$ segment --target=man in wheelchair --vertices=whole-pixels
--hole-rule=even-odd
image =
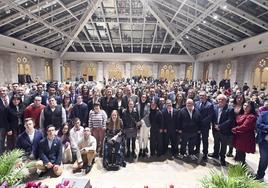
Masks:
[[[120,166],[125,167],[126,165],[125,161],[124,160],[124,151],[125,146],[124,144],[125,140],[124,135],[122,130],[123,126],[123,123],[119,116],[118,112],[115,109],[111,114],[111,118],[107,121],[107,125],[106,134],[104,140],[104,146],[103,153],[104,151],[103,158],[103,165],[105,169],[115,171],[120,169]]]

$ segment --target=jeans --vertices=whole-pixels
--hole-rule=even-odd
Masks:
[[[4,149],[5,145],[5,136],[6,130],[4,128],[0,128],[0,155],[2,155],[4,151],[5,147]]]
[[[260,157],[258,169],[257,173],[257,177],[261,179],[265,176],[265,170],[267,169],[268,163],[268,142],[266,141],[262,141],[264,142],[259,143],[259,147]]]

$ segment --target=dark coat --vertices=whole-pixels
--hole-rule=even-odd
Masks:
[[[100,101],[100,105],[101,109],[103,109],[106,113],[109,119],[109,117],[110,117],[113,110],[118,110],[118,103],[116,98],[113,97],[112,96],[108,102],[108,98],[106,97],[102,97]]]
[[[23,120],[24,116],[24,109],[25,109],[23,105],[22,104],[19,108],[19,111],[17,111],[16,107],[12,105],[9,105],[7,109],[7,114],[8,126],[7,131],[19,131],[19,133],[22,133],[25,129],[23,125],[24,124]],[[19,120],[20,118],[20,121]],[[19,124],[20,123],[20,126]]]
[[[17,141],[16,147],[24,150],[26,155],[29,156],[32,152],[36,160],[39,156],[39,144],[42,139],[43,139],[43,135],[42,135],[41,131],[37,130],[35,130],[34,136],[33,143],[30,142],[30,139],[28,135],[25,131],[18,136]]]
[[[247,114],[245,115],[241,115],[237,116],[236,120],[236,124],[237,126],[232,129],[233,135],[234,133],[233,140],[233,145],[237,150],[242,151],[248,153],[254,153],[255,151],[255,134],[254,129],[255,131],[256,121],[257,119],[255,115],[251,114]]]
[[[178,129],[177,120],[177,110],[173,108],[173,113],[172,118],[169,114],[167,110],[168,109],[164,109],[162,112],[163,118],[163,128],[165,131],[166,129],[168,133],[176,133],[177,127]]]
[[[53,164],[60,165],[62,161],[62,145],[61,140],[57,137],[55,137],[52,144],[51,149],[49,149],[48,141],[47,138],[45,138],[40,141],[39,152],[39,157],[43,162],[45,165],[49,162],[51,162]]]
[[[151,110],[153,109],[150,110],[149,119],[151,127],[150,131],[153,132],[159,132],[159,131],[163,126],[163,119],[162,112],[159,110]]]
[[[79,118],[81,122],[81,125],[85,126],[86,124],[87,126],[88,120],[88,116],[89,112],[88,109],[88,105],[85,103],[80,104],[82,105],[75,104],[72,109],[70,117],[71,119],[75,118]]]
[[[235,116],[234,109],[229,107],[227,106],[229,105],[225,105],[225,106],[222,110],[222,111],[219,123],[219,127],[220,128],[219,132],[222,134],[227,135],[231,135],[231,129],[234,127],[235,123]],[[219,108],[217,104],[215,107],[214,105],[213,121],[213,123],[212,130],[216,132],[219,131],[215,129],[215,125],[218,124],[217,119],[218,121],[218,114]]]
[[[256,126],[257,128],[257,134],[258,132],[257,139],[258,143],[261,143],[265,141],[265,136],[267,136],[268,134],[268,111],[264,111],[266,112],[262,112],[258,118]]]
[[[195,104],[196,109],[198,109],[200,113],[201,117],[201,125],[202,123],[201,129],[209,129],[210,127],[210,125],[212,121],[214,109],[212,103],[211,103],[208,101],[206,101],[202,106],[202,102],[201,101],[197,101]]]
[[[7,109],[4,105],[2,100],[0,98],[0,128],[4,128],[4,129],[8,128],[7,113]]]
[[[185,107],[181,109],[178,115],[178,130],[180,130],[183,132],[181,133],[191,134],[195,134],[199,131],[201,130],[201,116],[199,111],[195,108],[192,113],[192,118],[190,118],[190,115],[186,107]]]

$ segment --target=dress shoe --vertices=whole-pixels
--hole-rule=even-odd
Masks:
[[[130,156],[130,152],[128,151],[126,155],[126,158],[129,158]]]
[[[91,165],[87,165],[85,169],[85,174],[87,174],[91,171],[92,167]]]
[[[234,157],[232,153],[228,152],[226,156],[229,157]]]
[[[202,157],[202,161],[207,162],[208,158],[207,155],[205,155]]]
[[[123,161],[121,164],[122,167],[126,167],[126,162]]]
[[[82,169],[73,169],[73,173],[78,173],[82,171]]]
[[[213,153],[211,153],[207,155],[209,156],[209,157],[217,159],[219,158],[219,156]]]
[[[221,159],[220,164],[221,162],[221,166],[226,166],[226,162],[225,159]]]

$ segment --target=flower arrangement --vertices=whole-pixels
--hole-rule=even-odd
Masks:
[[[28,168],[32,167],[33,163],[23,163],[22,164],[21,159],[24,154],[25,153],[21,150],[16,149],[8,152],[6,152],[0,156],[0,180],[1,188],[9,188],[13,186],[14,187],[20,183],[23,179],[29,175],[28,170]]]
[[[255,188],[263,188],[268,186],[266,184],[254,179],[254,178],[249,172],[248,168],[244,165],[238,164],[240,165],[233,165],[228,168],[227,174],[222,173],[224,172],[211,171],[209,175],[204,177],[201,181],[202,186],[200,187],[205,188]]]

